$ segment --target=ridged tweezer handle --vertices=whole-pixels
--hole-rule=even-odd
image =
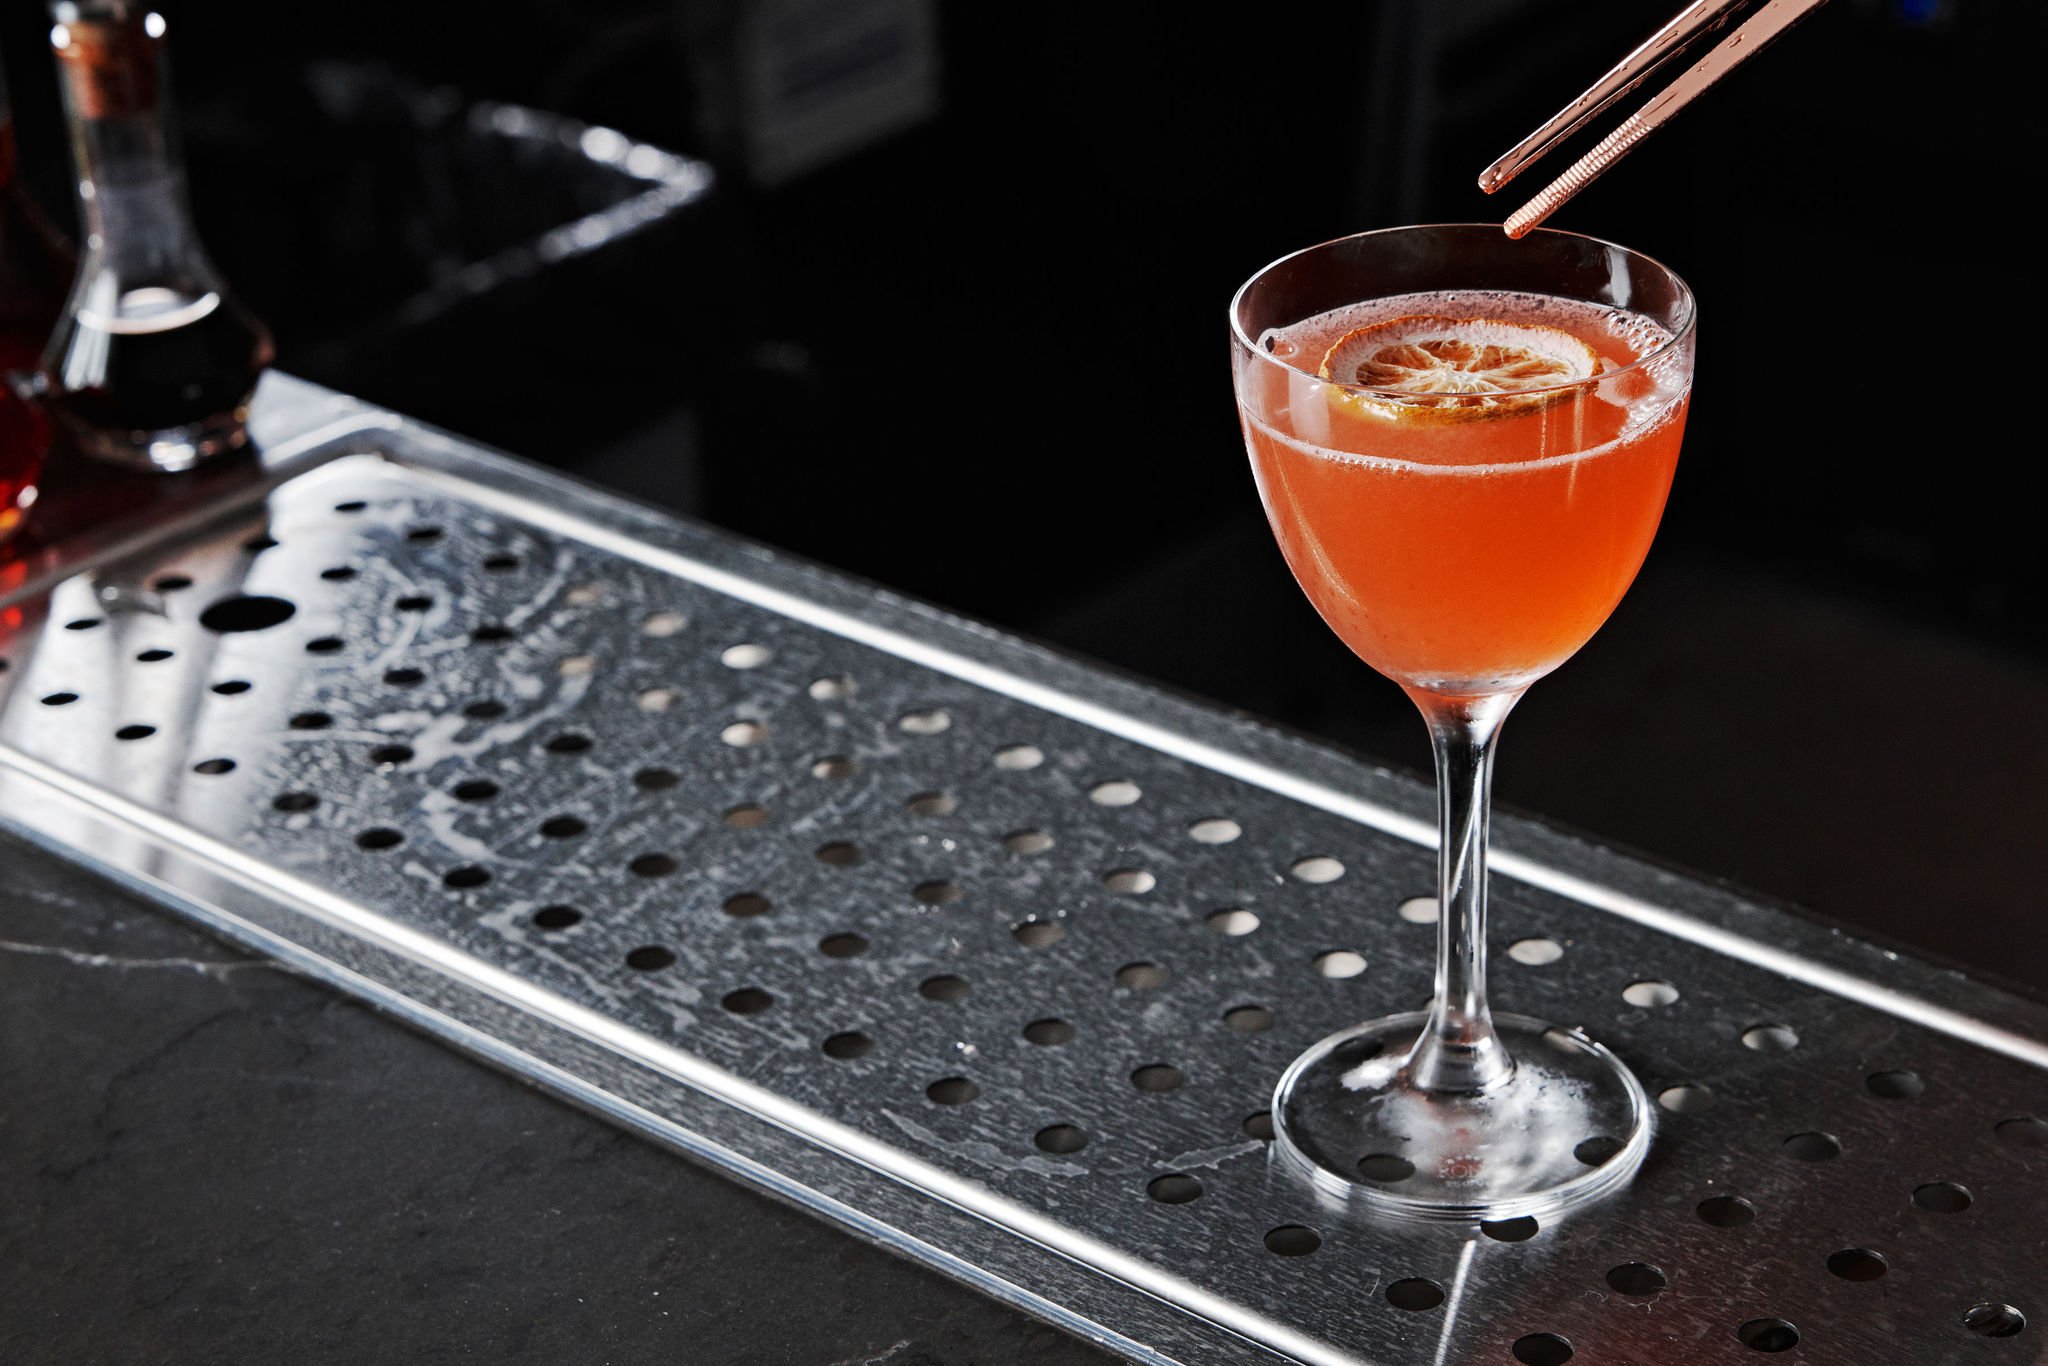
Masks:
[[[1519,239],[1541,223],[1656,129],[1661,122],[1647,120],[1641,112],[1633,114],[1526,204],[1505,220],[1504,227],[1508,236]]]

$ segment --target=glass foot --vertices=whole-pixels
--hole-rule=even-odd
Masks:
[[[1404,1064],[1428,1017],[1418,1012],[1382,1018],[1326,1038],[1296,1060],[1281,1079],[1272,1104],[1277,1150],[1325,1191],[1377,1212],[1426,1220],[1470,1222],[1557,1214],[1616,1191],[1631,1180],[1647,1153],[1651,1127],[1649,1100],[1640,1083],[1614,1055],[1579,1032],[1518,1015],[1495,1015],[1494,1024],[1516,1067],[1512,1076],[1479,1094],[1447,1095],[1422,1092],[1409,1082]]]

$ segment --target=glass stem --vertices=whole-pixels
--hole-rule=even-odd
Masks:
[[[1405,1067],[1411,1082],[1425,1090],[1468,1094],[1486,1089],[1512,1076],[1515,1064],[1496,1034],[1486,993],[1487,856],[1493,754],[1500,725],[1522,694],[1520,690],[1480,696],[1448,696],[1414,689],[1410,693],[1430,726],[1439,800],[1439,876],[1438,955],[1434,999],[1427,1024]]]

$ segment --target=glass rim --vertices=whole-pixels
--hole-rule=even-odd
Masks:
[[[1254,272],[1233,294],[1229,308],[1232,339],[1251,356],[1339,391],[1403,406],[1429,406],[1433,395],[1347,383],[1322,377],[1271,354],[1245,332],[1239,311],[1247,293],[1281,265],[1344,243],[1400,233],[1476,230],[1505,235],[1499,224],[1469,222],[1402,225],[1347,234],[1284,254]],[[1658,270],[1676,286],[1683,313],[1668,339],[1627,364],[1601,370],[1585,379],[1515,390],[1516,397],[1566,393],[1585,390],[1621,376],[1649,368],[1687,343],[1696,326],[1697,298],[1683,277],[1655,257],[1601,237],[1540,226],[1526,236],[1572,239],[1626,254]]]

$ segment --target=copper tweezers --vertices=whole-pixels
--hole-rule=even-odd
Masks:
[[[1534,228],[1677,112],[1820,5],[1825,0],[1766,0],[1766,4],[1680,77],[1624,121],[1521,209],[1506,219],[1504,226],[1509,237],[1519,238]],[[1639,86],[1650,75],[1705,34],[1719,28],[1749,0],[1694,0],[1587,90],[1484,171],[1477,182],[1486,193],[1494,193],[1598,113]]]

